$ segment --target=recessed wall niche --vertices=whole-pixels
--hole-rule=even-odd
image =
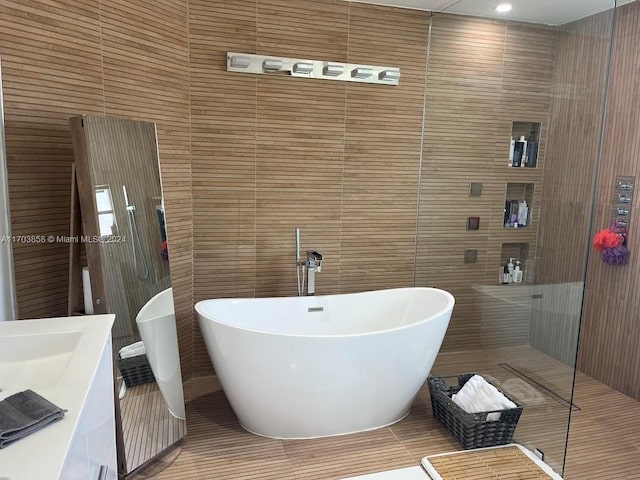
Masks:
[[[503,243],[501,246],[501,252],[500,256],[501,260],[500,267],[508,264],[509,260],[513,258],[513,264],[516,265],[516,262],[520,262],[520,268],[523,272],[523,278],[522,283],[527,283],[531,281],[532,277],[528,267],[530,267],[528,259],[529,255],[529,243]]]
[[[503,224],[503,228],[529,228],[531,225],[532,211],[534,196],[534,189],[535,185],[532,183],[507,183],[505,197],[505,206]]]
[[[509,153],[509,161],[508,166],[516,168],[536,168],[538,163],[541,123],[537,122],[517,121],[512,123],[512,128]]]

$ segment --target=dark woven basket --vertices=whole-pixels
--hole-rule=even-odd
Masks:
[[[118,365],[123,377],[125,383],[127,387],[131,387],[137,385],[156,381],[147,358],[145,354],[140,355],[123,359],[118,356]]]
[[[522,411],[522,407],[495,411],[500,413],[500,419],[496,421],[487,421],[487,415],[493,412],[469,413],[465,411],[451,400],[452,395],[458,392],[462,387],[475,373],[468,373],[456,376],[442,377],[428,377],[428,383],[432,405],[433,415],[460,443],[464,449],[470,449],[502,445],[510,443]],[[447,379],[457,379],[457,385],[447,385]]]

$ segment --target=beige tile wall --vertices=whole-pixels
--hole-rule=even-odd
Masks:
[[[233,8],[203,1],[190,5],[192,90],[194,230],[194,292],[196,300],[214,297],[296,295],[296,279],[294,229],[300,227],[303,252],[313,247],[325,256],[322,272],[316,278],[317,293],[323,294],[412,285],[422,116],[429,17],[428,13],[347,3],[339,0],[303,1],[268,0],[256,2],[233,2]],[[286,76],[251,76],[226,72],[225,54],[228,50],[400,67],[403,75],[399,87],[308,80]],[[197,372],[211,369],[203,344],[196,334],[195,358]]]
[[[416,266],[416,284],[437,286],[451,291],[456,298],[456,304],[443,349],[462,349],[527,344],[530,307],[530,286],[498,285],[498,270],[512,256],[526,264],[525,284],[534,280],[537,233],[539,224],[542,177],[545,164],[551,89],[557,39],[557,29],[481,18],[440,15],[433,17],[427,81],[427,90]],[[508,154],[513,122],[536,122],[542,125],[537,168],[508,168]],[[525,191],[523,184],[531,184],[531,221],[527,229],[503,229],[504,200],[513,198],[513,192]],[[468,216],[480,216],[479,231],[466,231]],[[470,182],[482,182],[482,197],[470,197]],[[467,249],[477,250],[477,263],[464,264],[464,254]]]

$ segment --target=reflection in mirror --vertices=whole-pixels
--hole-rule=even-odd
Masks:
[[[84,243],[91,284],[82,286],[90,289],[95,313],[109,312],[117,314],[112,333],[116,370],[116,387],[119,400],[121,438],[118,447],[118,457],[122,474],[131,472],[176,442],[186,434],[185,412],[172,290],[171,286],[155,124],[118,118],[85,115],[71,119],[84,238],[99,238],[98,242]]]
[[[103,185],[95,187],[96,205],[96,209],[98,217],[99,227],[99,233],[101,237],[105,237],[115,235],[117,236],[117,226],[115,221],[115,217],[113,209],[113,204],[111,197],[110,189],[108,185]]]

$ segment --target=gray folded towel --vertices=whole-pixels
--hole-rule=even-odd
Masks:
[[[10,396],[0,402],[0,449],[5,447],[11,443],[24,437],[42,428],[55,421],[62,419],[66,411],[58,407],[31,390],[27,390]]]

